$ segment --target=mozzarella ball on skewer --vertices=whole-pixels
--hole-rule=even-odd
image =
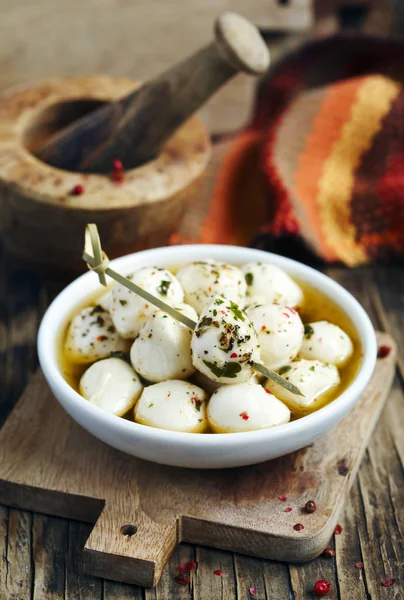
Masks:
[[[187,379],[195,370],[192,361],[190,345],[193,331],[169,315],[161,311],[157,311],[147,319],[131,348],[130,356],[133,367],[142,377],[152,382],[159,382],[172,379]],[[175,308],[196,322],[198,318],[194,309],[185,303]]]
[[[290,418],[290,410],[272,394],[268,394],[261,385],[253,383],[240,383],[240,384],[221,386],[211,397],[207,411],[209,423],[215,433],[228,433],[257,430],[271,427],[289,422]]]
[[[125,338],[135,338],[148,317],[158,309],[152,304],[120,284],[116,284],[112,289],[112,298],[111,315],[115,325],[121,336]],[[127,277],[135,284],[172,306],[183,303],[184,295],[180,284],[174,275],[166,269],[155,267],[144,267]]]
[[[253,373],[250,362],[259,360],[258,342],[256,333],[251,322],[237,304],[225,298],[217,296],[207,305],[202,313],[192,337],[191,347],[194,366],[207,377],[219,383],[236,383],[248,381]]]
[[[310,413],[324,405],[334,392],[340,381],[338,369],[334,365],[326,364],[316,360],[301,360],[292,362],[289,366],[284,367],[279,370],[279,374],[291,383],[297,386],[304,396],[299,396],[292,393],[273,381],[268,379],[264,387],[270,391],[287,405],[293,413],[300,415]]]
[[[338,326],[326,321],[311,322],[305,326],[305,332],[302,345],[298,356],[305,359],[315,359],[341,367],[345,365],[353,353],[353,345],[349,336]]]
[[[287,306],[276,304],[265,304],[263,305],[254,305],[246,309],[246,313],[253,324],[258,336],[258,340],[260,347],[260,354],[261,360],[265,366],[271,369],[276,370],[285,365],[289,364],[297,355],[302,343],[304,331],[303,325],[299,315],[295,310]]]
[[[118,358],[109,358],[99,361],[90,366],[85,372],[81,378],[80,383],[80,394],[91,403],[99,407],[108,413],[120,416],[124,415],[128,410],[132,408],[142,393],[143,386],[135,372],[129,364]]]
[[[248,306],[252,304],[277,303],[289,306],[293,308],[301,305],[303,301],[303,293],[300,288],[287,273],[277,266],[266,263],[249,263],[240,267],[243,273],[247,284],[246,295],[246,305]]]
[[[204,390],[188,382],[176,380],[171,380],[155,384],[145,388],[134,410],[134,418],[137,423],[157,428],[175,431],[193,433],[201,433],[207,429],[206,404],[208,397]]]
[[[112,351],[124,351],[127,347],[127,342],[119,336],[113,323],[110,314],[103,310],[101,306],[97,305],[96,307],[87,307],[80,311],[72,320],[68,329],[64,346],[64,353],[67,359],[74,363],[81,364],[90,363],[109,356]]]
[[[195,262],[187,264],[178,271],[177,276],[184,290],[185,298],[185,302],[190,305],[200,314],[206,305],[212,297],[222,294],[227,298],[243,306],[244,306],[246,287],[244,276],[238,268],[234,266],[213,260],[207,260],[202,262]]]

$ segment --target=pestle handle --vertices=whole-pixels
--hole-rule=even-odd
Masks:
[[[220,16],[215,24],[215,40],[191,56],[120,100],[102,107],[75,122],[50,139],[37,155],[47,163],[63,169],[87,172],[109,173],[114,159],[119,158],[127,168],[134,168],[155,157],[162,145],[176,129],[227,81],[239,71],[255,75],[264,73],[269,65],[269,51],[257,28],[242,16],[229,12]]]

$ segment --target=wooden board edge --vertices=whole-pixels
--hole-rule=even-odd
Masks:
[[[289,538],[286,543],[284,537],[278,535],[256,530],[244,530],[240,537],[240,527],[231,525],[211,522],[189,516],[182,516],[180,529],[181,535],[180,541],[235,552],[246,555],[283,562],[302,563],[307,562],[317,557],[324,550],[332,536],[339,515],[335,510],[334,513],[320,531],[313,535]]]
[[[0,504],[18,509],[41,513],[47,515],[70,519],[94,524],[97,520],[102,512],[105,505],[105,501],[100,499],[68,493],[68,494],[61,492],[0,479]],[[80,510],[76,509],[80,505]]]
[[[165,565],[159,567],[156,562],[136,559],[109,554],[84,547],[81,556],[81,565],[84,571],[93,576],[134,585],[138,585],[146,587],[155,587],[159,580]]]
[[[126,583],[148,587],[156,587],[167,563],[178,543],[178,522],[175,522],[162,534],[160,552],[141,558],[136,557],[136,545],[140,542],[136,536],[127,538],[124,552],[117,552],[118,548],[111,538],[110,552],[104,542],[102,551],[98,551],[94,546],[93,535],[99,524],[98,522],[87,540],[82,553],[82,566],[84,571],[92,575]],[[130,543],[133,538],[135,547]],[[144,536],[148,532],[142,532]]]

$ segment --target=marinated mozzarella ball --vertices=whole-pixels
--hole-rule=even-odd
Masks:
[[[304,396],[299,396],[287,390],[272,380],[268,379],[265,387],[286,404],[292,412],[299,415],[311,412],[323,406],[330,397],[340,382],[339,371],[334,365],[326,364],[316,360],[306,360],[302,359],[291,363],[290,365],[279,370],[280,375],[298,387]]]
[[[246,297],[246,305],[270,303],[277,303],[289,306],[293,308],[301,305],[303,301],[303,293],[299,286],[294,282],[292,278],[276,265],[265,263],[250,263],[243,265],[241,269],[244,275],[247,284]]]
[[[183,288],[185,296],[185,302],[190,305],[200,314],[210,299],[216,295],[220,294],[244,307],[246,284],[243,275],[238,267],[213,260],[208,260],[203,262],[193,262],[181,268],[177,273],[177,277]]]
[[[157,428],[175,431],[193,433],[202,433],[207,427],[206,407],[207,395],[202,389],[185,381],[173,380],[155,384],[145,388],[134,410],[134,418],[137,423]]]
[[[130,354],[132,365],[141,376],[152,382],[159,382],[171,379],[187,379],[195,370],[192,361],[190,345],[191,345],[192,330],[162,311],[158,311],[148,318],[132,346]],[[193,308],[185,304],[183,304],[175,308],[196,322],[198,318]]]
[[[99,407],[108,413],[120,416],[124,415],[128,410],[132,408],[142,393],[143,386],[135,372],[129,364],[118,358],[108,358],[95,363],[87,369],[81,378],[80,383],[80,394],[91,403]]]
[[[210,426],[217,433],[227,433],[258,430],[271,427],[289,422],[290,418],[290,410],[272,394],[268,394],[261,385],[253,383],[240,383],[240,384],[221,386],[212,396],[209,402],[207,414]]]
[[[204,309],[192,337],[191,347],[194,366],[203,374],[209,378],[219,383],[236,383],[248,381],[253,373],[250,362],[259,360],[258,341],[254,328],[246,315],[237,304],[225,298],[217,296]]]
[[[347,334],[339,327],[327,321],[318,321],[306,325],[303,342],[298,356],[305,359],[315,359],[338,366],[344,366],[352,355],[353,351],[353,345],[351,340]]]
[[[265,366],[271,369],[276,370],[289,363],[297,356],[303,340],[304,328],[301,320],[297,312],[293,309],[287,306],[276,304],[265,304],[261,305],[254,305],[246,310],[247,315],[251,321],[257,333],[260,347],[260,357]]]
[[[148,302],[144,299],[121,284],[117,284],[112,289],[112,305],[110,310],[113,321],[121,336],[125,338],[135,338],[139,333],[141,328],[149,316],[157,310],[154,305]],[[183,291],[180,284],[174,275],[166,269],[155,267],[143,267],[128,277],[135,284],[172,306],[182,303],[184,298]]]
[[[104,311],[101,306],[97,305],[96,307],[87,307],[80,311],[72,320],[68,329],[64,347],[65,356],[72,362],[82,364],[90,363],[100,359],[108,357],[113,351],[122,351],[126,349],[127,343],[119,336],[108,312]]]

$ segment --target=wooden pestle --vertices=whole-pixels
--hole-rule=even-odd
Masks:
[[[70,171],[107,173],[111,171],[114,158],[121,160],[126,169],[138,166],[154,158],[167,138],[220,87],[239,71],[257,75],[265,72],[269,65],[269,51],[257,28],[243,17],[235,13],[228,12],[220,16],[215,24],[215,40],[188,58],[116,102],[107,104],[79,119],[55,135],[37,152],[37,156],[50,165]]]

